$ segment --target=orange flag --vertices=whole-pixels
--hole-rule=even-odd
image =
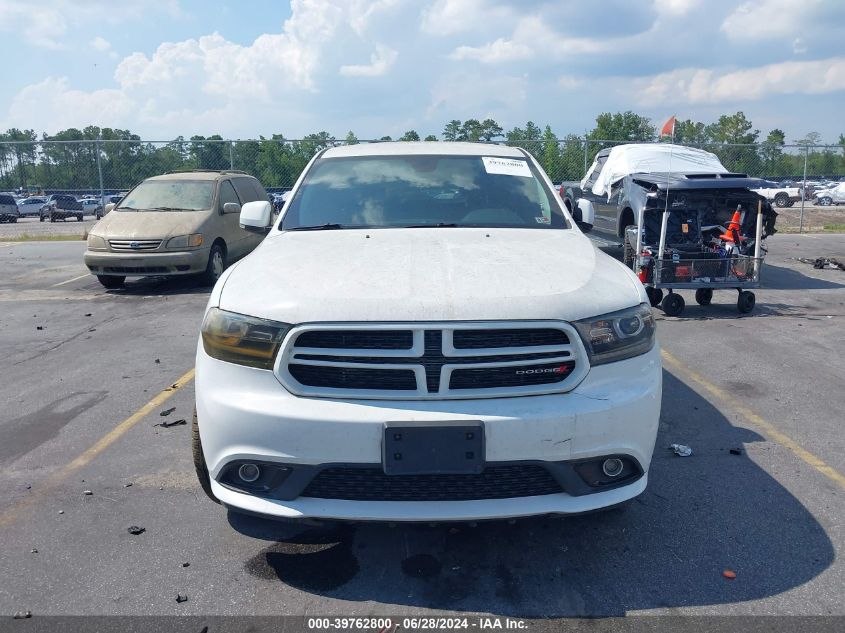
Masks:
[[[674,131],[676,119],[675,114],[667,120],[661,129],[660,133],[660,137],[669,136],[674,136]]]

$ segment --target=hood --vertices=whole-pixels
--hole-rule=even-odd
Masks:
[[[236,265],[224,283],[218,304],[222,309],[289,323],[364,321],[418,321],[552,319],[576,320],[631,306],[647,300],[643,288],[631,271],[593,246],[593,242],[577,230],[425,228],[293,232],[270,235],[253,253]]]
[[[200,232],[199,227],[207,218],[210,211],[180,211],[176,212],[156,211],[118,211],[112,210],[93,226],[90,233],[110,239],[165,239],[169,237]]]

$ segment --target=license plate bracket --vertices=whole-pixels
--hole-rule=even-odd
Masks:
[[[424,425],[410,425],[406,422],[385,422],[383,444],[382,461],[385,474],[390,475],[471,474],[481,473],[484,468],[484,427],[481,421],[443,421],[439,422],[428,422]]]

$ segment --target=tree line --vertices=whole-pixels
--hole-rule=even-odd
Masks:
[[[225,142],[221,135],[178,137],[166,143],[150,143],[128,130],[90,126],[80,129],[70,128],[51,135],[13,128],[0,135],[0,189],[98,189],[100,169],[105,189],[125,189],[148,177],[169,171],[196,169],[240,169],[258,177],[267,188],[291,187],[313,154],[332,145],[359,143],[358,137],[351,131],[341,140],[323,130],[292,141],[279,133],[249,141]],[[597,152],[610,144],[622,142],[650,142],[659,140],[657,129],[651,119],[630,111],[598,114],[595,125],[585,136],[567,135],[560,138],[549,125],[540,126],[531,121],[507,131],[493,119],[451,120],[445,124],[440,138],[446,141],[489,141],[524,148],[536,157],[554,182],[580,179]],[[676,121],[674,142],[703,148],[716,153],[729,170],[770,178],[797,177],[804,173],[804,151],[787,151],[784,131],[774,128],[763,138],[743,112],[723,115],[711,125],[689,119]],[[838,146],[814,147],[807,154],[807,174],[818,176],[845,175],[845,135],[839,135]],[[811,132],[799,139],[791,139],[793,144],[808,146],[820,145],[820,134]],[[395,139],[401,141],[439,141],[435,134],[422,138],[414,129]],[[390,135],[373,140],[390,141]]]

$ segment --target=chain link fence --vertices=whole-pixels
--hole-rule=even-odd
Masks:
[[[226,140],[218,139],[162,141],[118,140],[0,142],[0,190],[28,194],[69,193],[75,195],[112,195],[127,191],[145,178],[170,171],[198,169],[240,170],[257,177],[269,192],[283,192],[291,187],[311,157],[326,147],[347,144],[324,133],[296,140],[278,138],[251,140]],[[778,200],[781,230],[821,230],[827,228],[845,228],[845,206],[820,206],[813,194],[823,187],[845,180],[845,147],[838,145],[779,145],[759,143],[747,145],[717,144],[692,145],[715,153],[729,170],[776,181],[792,189]],[[624,142],[596,140],[568,135],[565,139],[509,140],[501,143],[525,148],[535,156],[555,183],[581,180],[599,150]]]

